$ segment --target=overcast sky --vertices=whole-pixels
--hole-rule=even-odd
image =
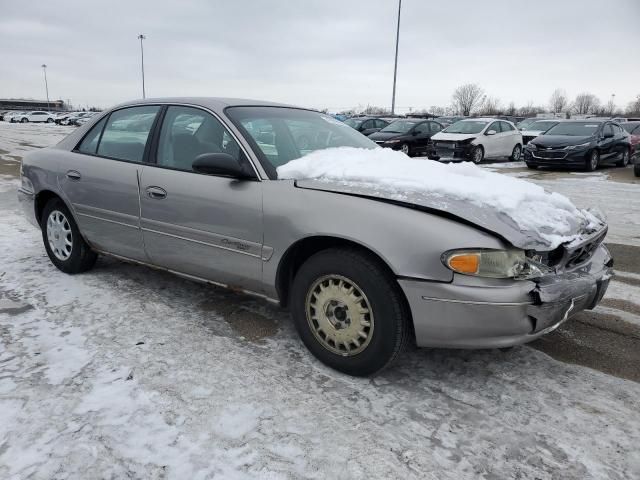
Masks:
[[[58,1],[42,0],[16,1],[0,0],[0,97],[45,98],[42,64],[47,63],[50,98],[70,99],[74,104],[104,107],[141,96],[139,33],[145,33],[145,63],[147,96],[231,96],[272,100],[335,111],[359,105],[391,106],[397,0],[161,0]],[[546,105],[553,89],[563,87],[571,98],[581,91],[591,91],[606,103],[614,93],[617,105],[624,106],[640,93],[640,0],[534,0],[442,1],[404,0],[401,22],[397,101],[400,110],[450,104],[452,91],[461,83],[477,82],[489,95],[499,97],[504,105],[533,103]]]

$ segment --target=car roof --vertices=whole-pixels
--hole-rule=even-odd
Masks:
[[[134,100],[118,104],[117,108],[128,106],[146,104],[168,103],[194,105],[208,108],[219,112],[228,107],[239,106],[267,106],[293,108],[300,108],[288,104],[248,99],[217,97],[160,97],[158,98],[151,98]]]

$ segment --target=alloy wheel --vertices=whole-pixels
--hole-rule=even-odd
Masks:
[[[590,160],[590,166],[592,171],[596,170],[598,165],[599,160],[599,156],[597,152],[595,151],[591,153]]]
[[[46,226],[47,230],[47,238],[49,246],[55,257],[62,261],[68,260],[71,255],[73,247],[73,238],[70,223],[64,214],[58,210],[53,210],[49,215]]]
[[[410,152],[410,148],[408,144],[404,143],[401,147],[401,151],[405,154],[409,156]]]
[[[316,340],[325,348],[333,353],[343,356],[354,356],[366,349],[372,338],[374,327],[374,317],[370,302],[359,286],[349,279],[340,275],[329,275],[318,278],[311,286],[306,296],[305,307],[307,321]]]
[[[512,157],[511,157],[513,161],[519,161],[521,156],[521,149],[520,145],[516,145],[512,153]]]

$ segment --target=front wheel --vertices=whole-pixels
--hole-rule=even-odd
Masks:
[[[589,155],[586,161],[585,170],[591,172],[596,170],[598,166],[599,162],[599,153],[597,150],[593,150]]]
[[[412,154],[411,149],[408,143],[403,143],[401,147],[401,151],[408,156],[412,156],[410,155]]]
[[[475,146],[473,150],[471,156],[473,163],[477,164],[481,163],[484,157],[484,152],[482,147],[480,146]]]
[[[21,123],[27,123],[30,121],[26,118],[22,118]]]
[[[48,118],[46,122],[47,123],[52,123],[55,121],[51,118]]]
[[[60,199],[52,199],[46,204],[42,215],[41,224],[43,240],[46,251],[51,261],[57,268],[66,273],[71,274],[81,273],[92,268],[97,258],[97,254],[91,250],[89,246],[82,237],[76,223],[68,209]]]
[[[514,148],[510,157],[509,156],[510,161],[519,161],[521,157],[522,152],[522,148],[520,144],[517,144]]]
[[[618,161],[616,162],[616,166],[621,167],[627,167],[629,163],[630,159],[629,150],[625,149],[622,158]]]
[[[375,257],[358,249],[326,249],[312,256],[300,268],[295,277],[291,291],[291,306],[294,323],[303,342],[313,355],[327,365],[346,374],[358,376],[371,375],[391,364],[405,347],[409,337],[410,313],[404,297],[395,279]]]

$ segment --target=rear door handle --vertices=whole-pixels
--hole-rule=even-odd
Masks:
[[[78,171],[72,170],[70,170],[66,172],[66,177],[71,180],[77,181],[81,179],[81,175]]]
[[[167,192],[163,189],[159,187],[155,186],[148,186],[145,191],[148,197],[154,199],[162,199],[166,198],[167,194]]]

